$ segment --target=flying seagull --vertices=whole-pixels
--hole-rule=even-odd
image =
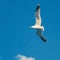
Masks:
[[[44,32],[44,26],[41,26],[41,22],[40,9],[40,4],[38,4],[35,12],[35,18],[36,22],[34,26],[29,26],[32,28],[37,30],[36,34],[41,38],[41,41],[42,39],[45,43],[46,41],[47,40],[43,37],[42,32],[43,30]]]

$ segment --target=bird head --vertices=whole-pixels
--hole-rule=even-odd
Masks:
[[[42,25],[42,29],[44,32],[44,27]]]

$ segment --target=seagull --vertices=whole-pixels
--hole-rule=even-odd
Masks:
[[[41,25],[41,21],[40,8],[40,4],[38,4],[35,12],[35,18],[36,22],[34,26],[30,26],[30,28],[36,29],[37,32],[36,33],[41,39],[42,40],[45,42],[46,42],[46,39],[43,37],[42,32],[43,30],[44,32],[44,26]]]

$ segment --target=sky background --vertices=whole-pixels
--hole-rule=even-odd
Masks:
[[[35,58],[35,60],[60,60],[60,1],[58,0],[0,0],[0,59],[3,60],[15,60],[14,56],[16,56],[18,54],[24,55],[25,56],[30,57],[30,56]],[[36,30],[35,30],[28,27],[35,24],[35,20],[34,15],[36,7],[38,3],[40,4],[41,8],[41,10],[42,24],[45,28],[45,32],[44,30],[43,34],[46,38],[47,39],[47,43],[44,43],[36,34]]]

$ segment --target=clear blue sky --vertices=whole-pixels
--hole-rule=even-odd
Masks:
[[[58,0],[48,0],[50,1],[46,0],[0,0],[0,56],[2,56],[2,60],[14,60],[14,56],[18,55],[16,54],[21,54],[29,57],[29,56],[33,57],[37,60],[60,60],[60,1]],[[39,38],[36,34],[36,30],[32,29],[29,28],[30,25],[34,25],[35,22],[34,15],[35,10],[38,3],[40,3],[41,9],[42,24],[44,25],[45,29],[45,31],[43,33],[46,38],[48,42],[46,43],[45,43],[39,39]]]

